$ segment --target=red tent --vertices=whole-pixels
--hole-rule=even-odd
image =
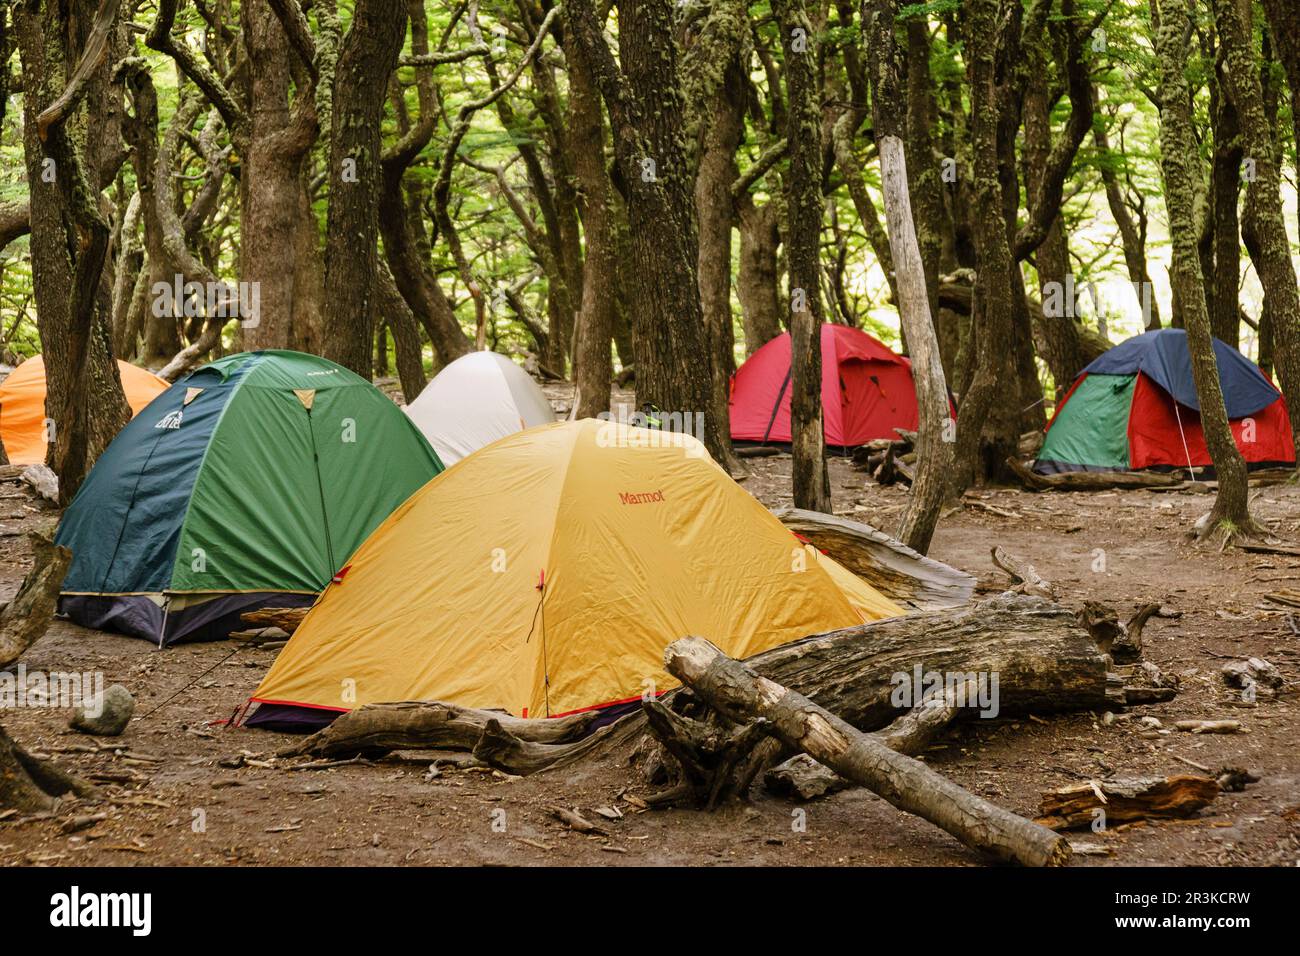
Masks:
[[[821,326],[822,396],[825,441],[830,446],[846,447],[860,445],[877,438],[897,438],[893,428],[917,429],[918,411],[909,362],[866,332],[852,327],[828,323]],[[737,370],[732,381],[730,404],[731,435],[733,440],[772,443],[790,443],[790,408],[791,337],[787,332],[763,345]]]

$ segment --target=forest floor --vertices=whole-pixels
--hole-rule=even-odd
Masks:
[[[29,671],[97,671],[137,695],[136,715],[123,737],[104,742],[69,731],[67,710],[25,708],[0,712],[6,729],[21,743],[84,776],[110,775],[104,789],[118,801],[93,828],[65,833],[68,811],[50,819],[0,818],[0,865],[205,864],[976,865],[979,859],[944,832],[858,788],[798,807],[756,789],[754,801],[712,814],[685,810],[639,811],[634,798],[648,789],[634,768],[600,761],[525,778],[446,767],[430,779],[431,753],[317,771],[293,772],[298,760],[274,759],[291,737],[209,724],[229,717],[252,692],[276,652],[228,642],[181,646],[161,652],[144,642],[57,621],[21,661]],[[1044,790],[1106,777],[1195,773],[1180,757],[1205,767],[1245,766],[1262,779],[1240,793],[1225,793],[1193,820],[1121,826],[1076,837],[1106,848],[1111,855],[1076,857],[1075,865],[1295,865],[1300,859],[1300,731],[1300,618],[1263,597],[1300,577],[1300,558],[1207,550],[1188,540],[1186,531],[1212,500],[1197,493],[1029,493],[1011,488],[976,491],[940,524],[931,553],[999,590],[1006,581],[989,560],[993,544],[1028,558],[1072,606],[1100,600],[1125,618],[1143,603],[1159,602],[1182,616],[1152,618],[1144,632],[1147,658],[1182,681],[1176,700],[1107,718],[1101,713],[982,720],[953,730],[923,758],[966,788],[1031,817]],[[26,530],[51,525],[56,515],[5,484],[0,501],[0,599],[14,594],[30,561]],[[831,462],[836,511],[891,531],[905,503],[906,491],[872,485],[843,458]],[[1252,655],[1272,660],[1288,681],[1281,697],[1247,705],[1218,678],[1223,663]],[[1256,490],[1254,510],[1281,538],[1300,542],[1300,487],[1274,486]],[[770,507],[789,504],[789,457],[754,459],[746,487]],[[1233,718],[1244,724],[1240,735],[1194,735],[1170,730],[1183,718]],[[568,832],[547,810],[552,804],[575,808],[608,831],[605,837]],[[253,762],[233,769],[221,765],[242,754]],[[597,809],[617,808],[622,818],[607,820]]]

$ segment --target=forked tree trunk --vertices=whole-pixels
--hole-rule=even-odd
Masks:
[[[728,425],[711,415],[711,369],[700,357],[709,354],[698,282],[698,227],[691,179],[686,159],[677,47],[671,0],[626,0],[619,6],[619,57],[616,61],[606,39],[601,13],[607,9],[593,0],[571,0],[566,5],[566,23],[590,64],[610,115],[620,188],[626,201],[631,254],[632,322],[637,399],[673,414],[703,415],[703,440],[711,455],[720,463],[728,458],[722,435]]]
[[[97,203],[101,188],[98,169],[108,135],[100,111],[92,107],[108,77],[111,38],[116,33],[118,2],[102,0],[99,5],[79,0],[66,6],[19,4],[11,8],[24,77],[23,142],[28,187],[32,277],[38,329],[47,370],[46,415],[50,429],[49,462],[59,478],[61,501],[69,502],[98,456],[130,416],[111,349],[110,316],[106,315],[107,296],[99,295],[111,235]],[[81,37],[67,26],[69,13],[88,28]],[[82,100],[90,100],[91,108],[79,110]]]

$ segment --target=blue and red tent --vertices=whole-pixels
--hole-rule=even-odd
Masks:
[[[1185,332],[1180,329],[1161,329],[1136,336],[1110,349],[1087,366],[1059,404],[1033,470],[1041,474],[1075,471],[1112,471],[1206,467],[1212,464],[1204,439]],[[1258,367],[1237,350],[1215,338],[1213,345],[1222,391],[1233,434],[1248,467],[1295,466],[1294,438],[1285,399]]]

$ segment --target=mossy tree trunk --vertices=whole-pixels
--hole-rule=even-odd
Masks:
[[[1159,67],[1160,149],[1172,248],[1170,282],[1178,293],[1206,443],[1218,476],[1218,492],[1204,534],[1250,532],[1255,528],[1248,512],[1246,465],[1233,439],[1225,407],[1214,351],[1198,246],[1198,208],[1205,202],[1197,160],[1190,92],[1184,70],[1189,56],[1190,14],[1182,0],[1161,0],[1153,5],[1156,55]]]
[[[120,45],[118,2],[110,1],[65,0],[37,5],[19,4],[11,8],[24,77],[23,142],[29,195],[31,267],[38,328],[47,371],[48,462],[59,478],[61,500],[69,502],[100,453],[130,417],[112,350],[108,297],[100,294],[111,231],[99,208],[100,191],[106,186],[103,155],[121,132],[106,125],[104,99],[108,95],[111,52]]]
[[[1013,362],[1012,259],[1004,217],[993,212],[1003,210],[1004,196],[999,174],[998,130],[999,106],[995,78],[995,52],[999,3],[995,0],[972,0],[963,6],[963,31],[970,95],[971,193],[975,213],[972,229],[978,269],[974,296],[971,334],[974,339],[974,373],[965,395],[957,422],[954,479],[957,490],[965,489],[976,477],[1000,474],[1008,457],[1017,453],[1016,421],[1007,419],[1008,404],[1018,401],[1019,387]]]
[[[785,54],[785,78],[788,107],[786,136],[789,146],[789,169],[785,184],[788,229],[786,239],[789,282],[791,345],[791,368],[790,372],[793,499],[796,507],[829,513],[831,500],[826,462],[822,397],[821,329],[823,313],[820,291],[820,239],[824,204],[821,185],[822,131],[817,60],[819,25],[812,22],[802,0],[778,0],[773,5]]]
[[[717,421],[729,421],[730,379],[735,370],[733,318],[731,302],[731,239],[736,217],[731,189],[739,174],[735,154],[743,138],[749,27],[745,5],[739,0],[715,2],[684,53],[683,64],[691,140],[697,152],[694,194],[700,229],[698,264],[700,292],[708,342],[712,380],[712,402],[709,414]],[[735,473],[744,470],[732,453],[729,428],[719,434],[728,455],[723,464]]]

